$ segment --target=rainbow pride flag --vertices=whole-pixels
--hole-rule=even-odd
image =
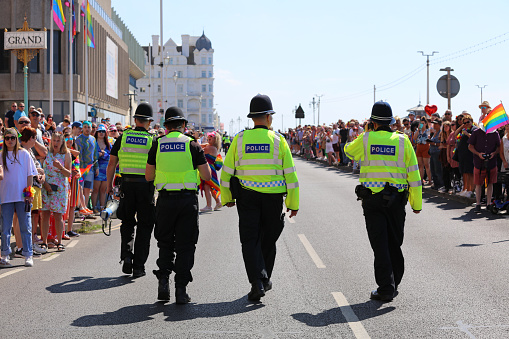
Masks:
[[[64,32],[64,27],[66,22],[62,6],[61,0],[53,0],[53,18],[55,22],[61,31]]]
[[[91,16],[90,9],[90,5],[88,1],[89,0],[85,0],[82,4],[81,9],[82,13],[81,15],[85,17],[84,23],[85,27],[85,32],[84,36],[85,42],[89,48],[90,47],[95,48],[95,42]],[[85,6],[85,1],[86,3],[86,9]]]
[[[502,104],[501,103],[488,113],[488,114],[482,121],[483,126],[486,133],[489,133],[495,131],[499,128],[509,123],[509,118]]]

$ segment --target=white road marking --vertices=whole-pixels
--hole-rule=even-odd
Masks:
[[[76,246],[76,245],[78,242],[78,240],[73,240],[73,241],[69,243],[66,247],[67,248],[71,248],[75,246]]]
[[[58,257],[59,256],[61,255],[59,254],[52,254],[48,257],[49,258],[41,259],[41,261],[49,261],[54,259]]]
[[[304,234],[298,234],[299,239],[300,239],[309,255],[314,262],[318,269],[319,268],[324,268],[326,267],[323,263],[314,249]]]
[[[286,220],[290,223],[295,223],[295,220],[293,219],[294,217],[293,218],[289,218],[289,216],[291,212],[287,212],[289,211],[285,212]]]
[[[10,270],[5,273],[1,274],[0,275],[0,279],[8,276],[19,272],[25,270],[22,268],[18,268],[16,269]]]
[[[353,310],[350,306],[343,293],[339,292],[331,292],[336,301],[341,311],[347,322],[354,334],[357,339],[371,339],[364,327],[355,314]]]

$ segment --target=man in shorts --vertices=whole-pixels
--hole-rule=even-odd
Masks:
[[[95,175],[98,175],[98,165],[97,161],[99,156],[95,138],[91,135],[92,129],[92,125],[90,121],[84,121],[82,125],[83,129],[81,130],[84,132],[75,139],[76,148],[80,153],[80,168],[84,169],[91,165],[93,165],[88,172],[84,177],[84,180],[82,184],[84,196],[85,200],[83,201],[87,204],[93,184]]]
[[[474,167],[474,179],[476,202],[475,212],[481,212],[481,186],[486,182],[486,198],[487,209],[491,210],[492,206],[491,201],[493,190],[493,184],[497,182],[497,154],[499,153],[500,141],[500,136],[496,130],[490,133],[486,133],[482,128],[473,131],[468,141],[469,144],[468,149],[473,153]]]

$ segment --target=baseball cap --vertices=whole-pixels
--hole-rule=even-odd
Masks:
[[[90,126],[93,124],[89,121],[85,121],[84,120],[83,125],[87,125]]]
[[[72,123],[72,127],[76,127],[81,128],[83,127],[83,124],[81,122],[77,121],[76,121]]]

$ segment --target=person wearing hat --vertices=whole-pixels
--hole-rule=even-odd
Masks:
[[[133,117],[135,122],[135,128],[125,131],[121,137],[117,138],[111,150],[107,170],[107,188],[111,195],[113,189],[116,169],[118,163],[121,176],[120,202],[117,212],[118,218],[122,220],[120,231],[121,235],[121,245],[120,258],[123,263],[122,272],[126,274],[132,274],[134,279],[145,275],[145,264],[149,254],[150,242],[155,220],[154,186],[152,182],[146,180],[144,176],[148,153],[153,143],[153,137],[148,131],[153,115],[152,107],[147,103],[141,103],[137,108]]]
[[[84,199],[85,204],[88,203],[91,191],[93,188],[93,184],[95,176],[98,175],[99,168],[98,161],[99,154],[96,140],[92,133],[92,125],[90,121],[84,121],[83,124],[82,133],[75,140],[76,149],[80,152],[80,168],[84,169],[91,165],[92,166],[86,175],[81,185],[83,187]]]
[[[250,102],[250,112],[247,117],[252,119],[254,123],[253,129],[240,132],[235,137],[225,158],[220,180],[221,198],[222,204],[232,208],[236,204],[239,217],[239,230],[244,262],[251,289],[248,295],[248,300],[259,301],[272,286],[271,277],[274,265],[276,253],[276,243],[284,227],[283,201],[286,194],[285,202],[290,218],[297,215],[299,208],[299,185],[296,170],[291,151],[284,137],[280,134],[271,130],[273,110],[270,98],[266,95],[257,94]]]
[[[156,208],[156,217],[154,234],[159,248],[159,257],[157,261],[158,270],[152,271],[158,279],[158,300],[170,300],[169,275],[175,271],[175,295],[177,304],[186,304],[192,300],[187,293],[187,284],[193,281],[191,270],[194,264],[194,255],[199,232],[198,225],[198,187],[200,183],[200,177],[206,181],[211,180],[211,173],[202,148],[198,143],[191,138],[183,134],[186,128],[187,121],[179,107],[171,107],[166,110],[164,125],[169,134],[158,137],[151,146],[146,164],[145,177],[147,181],[152,181],[158,191],[158,196]]]
[[[491,109],[490,105],[488,101],[483,101],[482,104],[479,105],[479,107],[481,110],[481,116],[479,121],[482,121],[491,110]]]
[[[405,217],[405,207],[408,200],[414,213],[419,213],[422,208],[422,185],[416,156],[410,141],[406,135],[392,132],[389,125],[393,123],[392,109],[387,102],[378,101],[373,106],[370,120],[374,123],[374,131],[362,134],[356,139],[345,146],[345,154],[353,160],[362,162],[359,179],[360,183],[355,190],[358,200],[362,200],[362,204],[368,236],[375,258],[374,262],[375,278],[378,288],[371,292],[370,298],[375,300],[390,301],[395,295],[402,278],[404,270],[404,259],[401,247],[403,240]]]
[[[415,117],[415,114],[413,112],[409,112],[408,115],[408,117],[410,124],[414,121]]]

